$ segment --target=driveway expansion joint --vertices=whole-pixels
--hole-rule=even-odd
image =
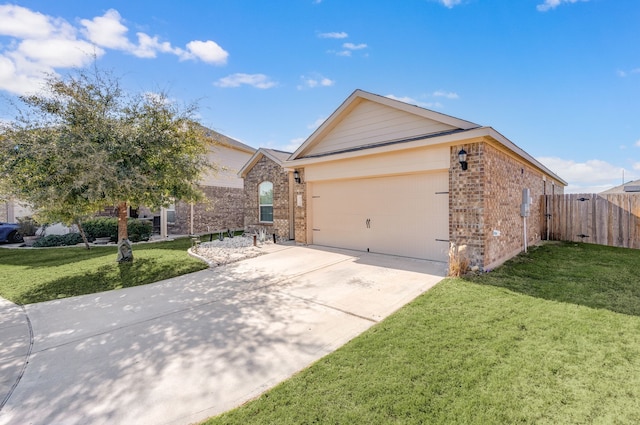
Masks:
[[[29,362],[31,356],[34,343],[34,336],[32,324],[26,309],[23,305],[19,305],[20,308],[24,314],[29,333],[29,344],[28,348],[23,365],[14,383],[3,400],[0,403],[0,413],[4,407],[9,400],[23,377]]]

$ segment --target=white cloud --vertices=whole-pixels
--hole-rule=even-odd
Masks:
[[[329,53],[334,53],[338,56],[348,57],[352,57],[353,51],[362,50],[368,48],[368,45],[364,43],[357,44],[351,43],[344,43],[342,46],[344,50],[338,51],[329,51]]]
[[[296,138],[294,139],[293,139],[287,144],[279,148],[279,149],[284,151],[287,152],[295,152],[301,145],[306,139],[304,138]]]
[[[459,99],[459,95],[457,93],[453,92],[448,92],[441,90],[437,90],[439,91],[435,91],[432,95],[435,97],[444,97],[448,99]]]
[[[318,37],[321,38],[340,39],[348,38],[348,34],[345,32],[330,32],[326,33],[322,33],[318,34]]]
[[[314,131],[321,125],[325,122],[327,118],[326,117],[323,117],[319,118],[315,121],[307,126],[308,129]]]
[[[402,102],[413,105],[418,106],[425,108],[442,108],[443,106],[440,102],[421,102],[413,98],[407,96],[401,97],[390,94],[385,96],[385,97]]]
[[[364,49],[368,47],[367,44],[362,43],[358,44],[350,43],[344,43],[343,46],[343,48],[350,50],[360,50]]]
[[[448,8],[452,8],[457,5],[460,4],[461,4],[462,0],[439,0],[439,2]]]
[[[572,160],[567,160],[555,157],[541,157],[536,159],[552,171],[569,183],[566,192],[571,193],[583,192],[588,193],[592,192],[595,193],[605,190],[620,184],[624,169],[604,161],[595,159],[582,162],[576,162]],[[629,172],[625,172],[626,180],[632,179]]]
[[[310,76],[304,76],[300,76],[302,83],[296,87],[300,90],[307,88],[328,87],[335,85],[335,81],[318,74]]]
[[[270,80],[269,77],[263,74],[254,74],[236,73],[220,79],[213,85],[224,88],[234,88],[243,85],[247,85],[261,89],[268,89],[276,86],[278,84]]]
[[[537,5],[537,10],[543,12],[553,9],[564,3],[575,3],[579,1],[590,1],[588,0],[545,0],[544,3]]]
[[[78,31],[66,21],[41,14],[19,6],[3,5],[0,9],[0,34],[14,38],[11,42],[0,47],[0,89],[16,94],[26,94],[38,90],[42,85],[47,74],[54,74],[57,68],[81,67],[87,65],[95,57],[101,57],[105,51],[86,40],[78,38]]]
[[[628,71],[622,70],[618,70],[617,73],[618,76],[623,78],[634,74],[640,74],[640,68],[633,68],[635,69],[627,70]]]
[[[95,58],[103,56],[107,49],[123,51],[142,58],[154,58],[159,53],[174,54],[182,60],[199,60],[209,64],[224,65],[229,54],[213,41],[201,41],[197,40],[189,42],[184,49],[172,46],[171,43],[141,32],[137,33],[137,43],[133,42],[127,37],[128,29],[118,11],[112,8],[103,14],[92,19],[82,19],[79,26],[75,27],[63,19],[48,16],[20,6],[10,5],[0,5],[0,36],[11,37],[10,42],[0,45],[0,89],[17,94],[27,94],[41,87],[46,75],[55,75],[57,70],[85,66]]]
[[[20,43],[16,53],[36,63],[42,64],[47,67],[58,68],[68,68],[86,65],[91,62],[93,53],[100,57],[104,53],[102,49],[97,48],[90,43],[82,40],[51,39],[49,40],[26,40]]]
[[[186,46],[189,54],[182,57],[186,59],[197,58],[207,63],[218,65],[225,65],[229,54],[216,43],[210,40],[204,41],[195,40],[190,42]]]
[[[8,4],[10,5],[0,5],[0,22],[3,22],[0,26],[0,35],[8,36],[18,38],[34,38],[41,39],[46,38],[56,31],[53,19],[38,12],[34,12],[24,7]]]
[[[84,32],[89,40],[97,45],[108,48],[129,51],[135,48],[126,36],[128,29],[121,21],[122,19],[118,11],[110,9],[102,16],[96,17],[91,20],[83,18],[80,22],[85,28]]]
[[[640,147],[640,139],[637,141],[636,141],[634,145],[637,147]]]
[[[158,53],[174,54],[182,60],[200,60],[206,63],[221,65],[226,64],[228,53],[212,40],[203,41],[199,40],[190,41],[186,46],[186,50],[181,48],[172,46],[169,41],[160,41],[159,36],[151,36],[142,32],[135,33],[138,39],[138,44],[132,43],[127,37],[128,28],[123,24],[123,20],[118,11],[110,8],[104,15],[91,20],[85,19],[81,20],[81,24],[85,27],[85,33],[89,40],[101,47],[124,51],[141,58],[155,58]]]

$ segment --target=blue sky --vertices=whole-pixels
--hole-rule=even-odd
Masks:
[[[94,53],[100,66],[114,71],[132,93],[163,90],[179,102],[199,101],[202,124],[252,146],[293,150],[356,89],[366,90],[495,128],[569,182],[568,192],[599,191],[620,184],[624,180],[640,179],[640,0],[283,0],[119,1],[34,0],[0,4],[0,95],[0,117],[11,117],[6,99],[38,88],[44,72],[62,73],[90,64]]]

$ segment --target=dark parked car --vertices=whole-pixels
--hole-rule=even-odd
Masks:
[[[19,230],[19,225],[15,223],[0,223],[0,242],[19,243],[23,242],[23,236],[19,233],[18,228]]]

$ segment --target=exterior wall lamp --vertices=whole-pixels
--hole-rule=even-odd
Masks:
[[[301,184],[301,180],[299,172],[296,169],[293,174],[295,182],[299,184],[300,182]]]
[[[461,149],[458,154],[459,163],[460,163],[462,171],[463,170],[467,170],[468,166],[467,159],[467,152],[463,149]]]

